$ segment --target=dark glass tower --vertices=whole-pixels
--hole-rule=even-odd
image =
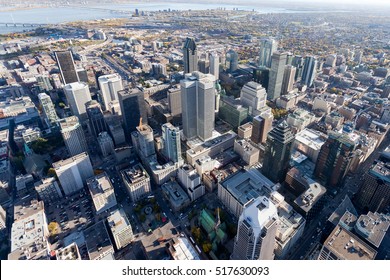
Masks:
[[[262,171],[264,175],[274,182],[282,182],[285,178],[289,164],[290,156],[291,152],[291,148],[294,138],[294,136],[289,126],[286,121],[283,121],[270,131],[267,137],[266,146]]]
[[[118,97],[119,101],[125,128],[125,134],[129,141],[131,132],[135,131],[140,122],[140,118],[142,118],[142,123],[147,125],[147,115],[144,100],[144,93],[136,88],[128,88],[124,90],[118,91]]]
[[[97,138],[100,133],[104,131],[108,131],[106,122],[103,115],[100,104],[97,101],[93,100],[86,103],[86,109],[87,115],[89,120],[90,130],[95,137]]]
[[[185,42],[183,47],[184,73],[192,73],[193,71],[197,71],[198,67],[197,47],[193,38],[187,38]]]
[[[335,187],[340,185],[345,177],[350,168],[352,160],[355,156],[355,143],[346,135],[331,131],[327,140],[322,146],[315,166],[314,175],[325,183],[326,186]]]

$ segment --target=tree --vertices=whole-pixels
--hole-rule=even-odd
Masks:
[[[202,245],[202,248],[205,253],[209,253],[211,251],[212,247],[212,245],[209,241],[205,241]]]
[[[48,231],[49,229],[50,236],[53,236],[58,234],[59,224],[56,222],[50,222],[48,226]]]
[[[48,177],[55,177],[56,175],[55,169],[53,168],[49,168],[47,174]]]
[[[145,214],[141,214],[139,219],[140,219],[141,222],[145,222],[146,221],[146,217]]]
[[[198,227],[193,227],[191,231],[192,235],[193,235],[196,242],[199,243],[200,243],[201,235],[201,229]]]

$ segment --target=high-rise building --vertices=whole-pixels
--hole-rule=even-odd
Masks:
[[[123,90],[122,80],[121,79],[120,75],[116,74],[111,74],[100,76],[98,79],[99,86],[104,104],[105,110],[108,110],[110,101],[118,100],[118,91]]]
[[[89,88],[89,87],[86,83],[78,82],[77,82],[65,85],[64,90],[68,103],[73,114],[74,115],[78,117],[82,122],[86,120],[87,119],[86,110],[85,104],[89,101],[91,101],[91,94]]]
[[[311,56],[306,56],[308,57],[305,57],[301,83],[310,87],[314,84],[313,83],[316,73],[317,64],[317,60],[315,57]]]
[[[40,75],[36,77],[36,78],[38,85],[40,91],[49,91],[53,90],[53,86],[51,85],[50,78],[48,76],[42,75]]]
[[[204,74],[208,74],[210,69],[210,64],[209,60],[205,59],[202,59],[198,60],[198,71],[204,73]]]
[[[111,183],[110,179],[105,172],[90,178],[88,178],[86,182],[91,196],[94,204],[95,210],[98,215],[111,208],[116,206],[117,202],[113,187]]]
[[[191,73],[198,70],[198,60],[197,49],[194,38],[187,38],[184,44],[183,49],[183,55],[184,69],[184,73]]]
[[[242,89],[241,88],[240,100],[241,102],[244,106],[249,108],[249,111],[251,115],[257,115],[259,111],[260,110],[266,106],[267,93],[265,89],[260,84],[251,81],[251,82],[246,83]]]
[[[40,200],[44,201],[44,203],[48,203],[49,204],[58,200],[62,198],[62,194],[59,186],[55,178],[53,177],[49,177],[41,180],[35,183],[34,184],[35,189],[37,192],[39,196]]]
[[[82,127],[79,122],[78,118],[76,116],[72,116],[66,118],[59,121],[62,136],[64,140],[66,146],[69,152],[70,156],[74,156],[79,154],[83,152],[87,152],[88,148],[85,137]]]
[[[141,120],[139,126],[137,126],[136,131],[133,131],[131,135],[132,142],[135,149],[137,153],[141,158],[145,160],[147,158],[155,154],[155,152],[153,130],[149,125],[144,124],[143,125]]]
[[[280,97],[282,89],[283,78],[284,74],[284,69],[286,64],[287,54],[285,53],[274,53],[271,58],[271,67],[269,75],[269,82],[267,92],[268,94],[267,99],[273,101]]]
[[[276,43],[278,42],[273,39],[262,39],[260,42],[259,64],[259,66],[261,66],[269,68],[271,67],[271,57],[277,50],[278,44]]]
[[[295,81],[296,69],[295,67],[290,65],[286,65],[285,67],[284,74],[283,78],[282,89],[281,93],[284,95],[293,90],[294,82]]]
[[[266,146],[262,171],[264,175],[270,179],[275,182],[281,182],[285,179],[289,163],[291,151],[291,147],[294,140],[294,136],[289,126],[286,121],[282,121],[274,128],[270,131],[267,137]]]
[[[63,83],[66,84],[74,83],[79,82],[79,78],[75,67],[73,57],[71,52],[69,51],[59,51],[54,53],[59,67],[62,78]]]
[[[238,56],[237,52],[231,49],[226,53],[226,60],[225,65],[226,63],[226,68],[227,68],[229,72],[233,72],[238,69]]]
[[[113,247],[105,225],[105,223],[102,219],[102,221],[95,223],[83,231],[83,235],[85,238],[85,242],[88,254],[90,260],[114,260],[114,249]]]
[[[93,176],[94,174],[91,162],[89,157],[87,153],[82,153],[67,159],[58,161],[52,164],[65,195],[67,196],[82,189],[87,179]]]
[[[115,210],[112,212],[110,214],[107,218],[107,222],[111,231],[112,235],[114,239],[117,250],[118,250],[125,247],[126,246],[131,243],[134,238],[134,237],[131,225],[123,209],[119,209]]]
[[[390,205],[390,171],[389,158],[381,157],[378,161],[374,163],[370,170],[365,174],[362,184],[356,196],[356,203],[360,208],[365,210],[367,209],[374,212],[384,212],[386,208]]]
[[[102,153],[103,157],[105,157],[109,155],[114,153],[114,143],[112,139],[109,134],[105,131],[104,131],[100,133],[99,134],[97,138],[97,139],[101,153]]]
[[[125,133],[126,137],[130,138],[131,132],[135,131],[138,125],[141,117],[143,122],[147,124],[147,115],[145,105],[144,96],[143,92],[136,88],[126,88],[126,89],[118,92],[118,96],[123,119],[125,127]]]
[[[219,57],[217,53],[211,53],[209,57],[210,65],[210,74],[212,74],[215,78],[217,82],[219,80],[219,76],[220,64]]]
[[[114,142],[115,146],[118,146],[125,143],[126,141],[125,134],[123,128],[121,124],[120,117],[118,116],[112,116],[106,119],[108,128],[108,131]]]
[[[2,234],[2,232],[6,230],[7,226],[6,224],[7,218],[7,214],[6,212],[0,204],[0,234]]]
[[[245,207],[239,219],[238,224],[237,234],[235,238],[233,252],[230,259],[237,260],[274,260],[274,251],[276,242],[275,238],[277,229],[277,225],[278,215],[276,206],[266,196],[261,196]]]
[[[214,113],[215,109],[215,77],[210,74],[204,74],[196,71],[191,74],[187,74],[184,80],[181,81],[182,105],[183,134],[188,140],[197,136],[201,139],[204,140],[211,138],[214,127],[215,115]]]
[[[150,178],[148,174],[143,167],[139,163],[131,168],[121,171],[121,174],[126,187],[132,201],[135,202],[139,200],[146,195],[151,192]]]
[[[86,108],[86,112],[89,120],[89,129],[91,133],[92,134],[96,137],[102,132],[107,130],[107,126],[100,104],[95,100],[91,100],[85,104]]]
[[[175,127],[170,123],[162,124],[163,151],[163,153],[166,158],[171,161],[176,163],[180,161],[182,161],[181,155],[181,151],[180,132],[179,128]]]
[[[325,186],[335,187],[340,185],[343,181],[349,170],[353,159],[356,156],[355,151],[356,145],[354,141],[347,135],[336,132],[330,131],[328,137],[328,138],[322,146],[319,154],[317,160],[314,172],[314,175],[325,183]]]
[[[299,55],[295,55],[292,60],[292,66],[296,67],[295,81],[297,81],[301,79],[302,75],[303,68],[304,62],[303,57]]]
[[[177,88],[173,88],[169,89],[167,93],[168,101],[168,107],[172,117],[181,117],[182,112],[181,95],[181,91],[179,87]]]
[[[50,96],[45,93],[41,93],[37,95],[44,114],[45,119],[47,126],[51,127],[51,126],[55,125],[59,118],[58,117],[55,110],[54,106],[50,97]]]
[[[272,128],[273,116],[272,112],[267,111],[267,112],[262,113],[259,115],[254,117],[252,123],[252,132],[251,139],[254,143],[258,144],[263,143],[261,144],[265,144],[267,139],[268,134]]]

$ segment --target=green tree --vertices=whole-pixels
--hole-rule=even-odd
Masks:
[[[205,253],[209,253],[211,251],[212,247],[212,245],[209,241],[205,241],[202,245],[202,248]]]
[[[55,169],[53,168],[49,168],[47,174],[48,177],[55,177],[56,175]]]
[[[191,231],[192,235],[193,235],[196,242],[199,243],[200,243],[201,235],[201,229],[198,227],[193,227]]]
[[[139,218],[141,222],[145,222],[146,220],[146,215],[145,214],[141,214]]]
[[[53,236],[58,234],[59,224],[56,222],[50,222],[48,226],[48,231],[49,229],[50,236]]]

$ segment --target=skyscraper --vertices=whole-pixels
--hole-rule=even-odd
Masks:
[[[263,88],[261,84],[254,82],[247,82],[241,90],[240,99],[241,102],[244,106],[249,108],[250,115],[251,114],[257,114],[257,112],[266,106],[267,93],[265,89],[266,88]]]
[[[64,84],[68,84],[72,83],[79,82],[79,78],[75,67],[73,57],[71,52],[69,51],[59,51],[54,53],[59,67],[62,78]]]
[[[180,132],[179,128],[174,127],[171,123],[167,123],[162,125],[163,150],[163,153],[165,157],[171,161],[176,163],[182,160],[181,155],[181,151]]]
[[[103,156],[104,157],[114,153],[114,143],[112,139],[109,134],[105,131],[104,131],[100,133],[99,134],[97,138],[97,139],[101,153]]]
[[[361,186],[356,196],[356,203],[361,209],[368,210],[376,212],[385,212],[386,207],[390,206],[390,171],[389,158],[382,157],[377,161],[376,161],[370,169],[365,175]]]
[[[277,228],[277,222],[278,218],[276,206],[265,196],[260,196],[245,207],[239,219],[237,234],[235,238],[234,247],[231,257],[232,260],[273,260],[274,258],[275,239]]]
[[[87,119],[86,110],[85,104],[89,101],[91,100],[91,96],[89,88],[87,84],[80,82],[74,82],[76,83],[72,83],[65,85],[64,90],[68,103],[73,114],[74,115],[78,117],[82,122],[86,120]]]
[[[267,112],[262,113],[259,115],[254,117],[252,123],[252,134],[251,139],[254,143],[258,144],[263,143],[261,144],[265,144],[267,139],[268,134],[272,128],[273,116],[272,112],[267,111]]]
[[[96,100],[92,100],[88,102],[87,102],[85,106],[86,106],[86,112],[89,120],[89,124],[90,132],[96,137],[102,132],[108,130],[107,125],[100,105]]]
[[[135,131],[139,123],[141,118],[144,123],[147,123],[147,117],[144,98],[144,93],[136,88],[127,88],[118,92],[118,97],[125,127],[125,135],[130,139],[131,132]]]
[[[150,126],[146,124],[142,124],[141,120],[139,126],[136,127],[136,131],[131,132],[131,137],[133,145],[134,146],[137,153],[142,159],[145,159],[155,154],[155,152],[153,130]]]
[[[273,39],[262,39],[260,42],[259,64],[259,66],[261,66],[269,68],[271,67],[271,55],[277,51],[277,41],[276,41]]]
[[[88,152],[88,147],[86,142],[84,133],[82,127],[79,122],[78,118],[76,116],[72,116],[67,118],[60,120],[61,133],[64,140],[66,146],[69,152],[70,156],[74,156],[79,154],[83,152]]]
[[[311,56],[306,56],[308,57],[305,57],[303,70],[302,75],[302,81],[301,79],[302,84],[306,85],[309,87],[310,87],[314,84],[313,83],[316,73],[317,64],[317,60],[315,57]]]
[[[214,75],[214,76],[217,82],[219,79],[219,72],[220,64],[219,57],[217,53],[211,53],[209,57],[210,63],[210,74]]]
[[[66,196],[73,193],[83,189],[86,180],[94,175],[92,165],[89,157],[87,153],[82,153],[77,155],[70,158],[53,163],[53,166],[62,188]]]
[[[197,71],[198,67],[198,62],[197,49],[194,38],[187,38],[184,44],[183,49],[183,55],[184,69],[184,73],[192,73],[193,71]]]
[[[263,166],[262,170],[263,174],[274,182],[282,182],[285,178],[287,171],[289,163],[291,151],[291,147],[294,140],[294,136],[289,126],[286,121],[282,121],[274,128],[269,132],[266,143],[266,150],[265,150]]]
[[[296,67],[295,80],[297,81],[301,79],[302,75],[304,61],[301,55],[295,55],[292,60],[292,66]]]
[[[103,99],[105,110],[108,110],[110,101],[118,100],[118,91],[123,90],[123,87],[121,78],[118,74],[114,74],[104,75],[99,77],[98,80],[99,86],[101,93],[101,95]]]
[[[271,58],[271,69],[269,75],[269,81],[267,93],[268,93],[268,100],[274,101],[275,100],[280,97],[282,89],[282,85],[284,73],[284,69],[286,64],[287,54],[285,53],[274,53]]]
[[[39,94],[38,95],[39,101],[42,108],[47,126],[50,126],[48,127],[55,125],[59,118],[58,117],[55,110],[54,106],[50,97],[50,96],[45,93],[41,93]]]
[[[296,69],[295,67],[290,65],[286,65],[284,71],[283,81],[282,85],[282,89],[281,93],[284,95],[293,90],[294,80],[295,82]]]
[[[226,66],[229,72],[233,72],[238,69],[238,56],[237,52],[231,49],[226,53]]]
[[[342,134],[337,132],[331,131],[328,136],[328,138],[322,146],[319,154],[317,160],[314,172],[314,175],[325,183],[326,186],[334,187],[340,185],[343,181],[350,168],[352,160],[355,156],[355,150],[356,144],[350,139],[348,135]]]
[[[184,80],[181,81],[182,105],[183,134],[188,140],[197,136],[203,140],[205,140],[212,137],[212,132],[214,128],[215,114],[214,115],[215,107],[215,77],[210,74],[203,74],[197,71],[196,71],[191,74],[187,74]]]

